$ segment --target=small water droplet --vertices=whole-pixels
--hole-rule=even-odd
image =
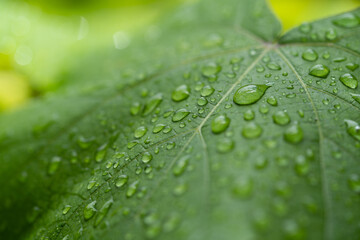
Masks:
[[[277,106],[278,104],[277,99],[273,96],[271,96],[267,98],[267,103],[273,106]]]
[[[307,49],[304,53],[303,51],[302,57],[304,60],[314,62],[312,61],[316,61],[318,58],[318,54],[312,49]]]
[[[255,118],[255,114],[253,110],[250,109],[248,110],[244,113],[244,119],[248,121],[253,120]]]
[[[346,86],[352,89],[353,89],[357,88],[358,84],[357,78],[353,75],[349,73],[347,73],[343,74],[340,78],[340,81]]]
[[[128,181],[129,177],[126,175],[120,175],[116,180],[115,182],[115,186],[119,188],[123,187]]]
[[[131,197],[135,194],[138,188],[139,182],[138,180],[129,185],[128,189],[126,193],[126,197],[130,198]]]
[[[148,163],[152,160],[152,156],[151,153],[147,152],[145,152],[142,157],[142,162],[144,163]]]
[[[306,23],[302,23],[299,28],[299,30],[303,33],[309,33],[311,31],[312,27],[310,23],[304,22]]]
[[[141,126],[137,128],[134,133],[134,137],[138,139],[144,136],[147,132],[147,128],[145,126]]]
[[[359,24],[359,18],[352,13],[346,13],[338,17],[334,20],[333,19],[333,24],[335,24],[337,26],[345,28],[353,28],[358,26]]]
[[[176,111],[172,118],[173,123],[174,122],[177,122],[182,120],[191,113],[189,112],[191,111],[189,111],[185,109],[180,109]]]
[[[354,71],[360,66],[358,64],[352,63],[348,63],[347,65],[346,63],[346,68],[352,71]]]
[[[208,85],[204,86],[201,90],[201,95],[202,97],[206,97],[212,95],[215,90],[212,86]]]
[[[163,99],[163,95],[160,93],[158,93],[150,98],[147,102],[144,108],[143,112],[143,116],[146,116],[155,110],[159,105],[161,103]]]
[[[348,180],[348,184],[351,190],[357,193],[360,193],[360,177],[358,176],[359,175],[354,174],[350,175],[350,176]]]
[[[102,145],[97,149],[97,150],[95,158],[96,162],[100,162],[103,161],[104,157],[105,158],[108,146],[108,144],[106,143]]]
[[[184,100],[188,98],[190,94],[190,88],[186,85],[182,85],[178,87],[172,92],[172,100],[176,102],[179,102]]]
[[[182,157],[178,160],[173,168],[173,173],[175,176],[179,176],[186,170],[190,157],[188,156],[184,156]]]
[[[202,72],[203,76],[208,77],[212,77],[220,72],[222,68],[218,65],[214,63],[210,63],[208,64],[202,68]]]
[[[225,153],[229,152],[234,149],[235,143],[234,145],[234,141],[228,138],[224,138],[220,140],[217,143],[217,151],[221,153]]]
[[[89,190],[93,188],[96,184],[96,181],[93,180],[89,182],[87,186],[88,191]]]
[[[49,165],[48,169],[48,173],[49,175],[53,175],[57,170],[61,161],[61,158],[57,156],[56,156],[52,158]]]
[[[284,134],[284,138],[287,142],[292,144],[296,144],[302,141],[303,139],[303,131],[299,124],[295,123],[287,129]]]
[[[264,95],[266,91],[270,86],[264,85],[247,85],[240,87],[235,93],[233,99],[234,102],[239,105],[247,105],[252,104],[258,101]]]
[[[330,72],[329,68],[322,64],[318,64],[314,66],[310,69],[309,75],[310,75],[321,78],[326,78]]]
[[[359,141],[360,141],[360,125],[356,122],[352,120],[346,119],[344,121],[346,125],[347,131],[347,133],[355,139]]]
[[[242,134],[245,138],[252,139],[257,138],[261,135],[263,130],[262,130],[261,126],[256,123],[252,122],[251,122],[249,123],[248,123],[243,127]]]
[[[133,103],[130,109],[131,116],[132,115],[136,115],[140,112],[141,108],[141,104],[138,102],[134,102],[136,103]]]
[[[65,205],[63,209],[62,214],[65,215],[68,213],[71,208],[71,205]]]
[[[211,128],[213,133],[218,134],[223,132],[229,127],[230,123],[230,117],[229,119],[226,115],[222,114],[213,119],[212,123],[211,124]]]
[[[85,220],[89,220],[90,219],[95,215],[96,211],[97,211],[95,207],[96,201],[94,201],[85,206],[84,210],[83,211],[84,216]]]
[[[280,111],[276,112],[273,116],[273,120],[276,124],[281,125],[286,125],[290,122],[290,118],[287,112],[283,111]]]
[[[104,219],[113,203],[113,199],[111,199],[104,203],[104,204],[99,211],[96,217],[94,224],[95,227],[99,225],[103,219]]]
[[[337,35],[335,29],[331,28],[327,30],[325,34],[326,39],[330,40],[331,41],[336,39]]]
[[[236,180],[235,180],[233,184],[232,191],[233,195],[237,197],[243,198],[247,198],[248,197],[252,194],[253,188],[253,181],[249,178],[240,178]]]
[[[356,94],[350,93],[350,94],[355,101],[359,103],[360,103],[360,94]]]
[[[208,102],[208,100],[206,98],[202,97],[200,97],[197,102],[198,105],[201,106],[205,106]]]

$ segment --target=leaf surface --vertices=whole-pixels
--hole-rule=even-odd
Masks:
[[[31,104],[23,110],[2,116],[0,120],[0,202],[0,237],[6,239],[303,239],[353,239],[359,237],[360,205],[359,131],[360,117],[359,89],[356,84],[359,78],[360,35],[359,10],[300,26],[280,37],[280,24],[262,0],[226,1],[205,0],[195,4],[184,5],[164,18],[150,35],[139,36],[128,49],[115,52],[102,53],[81,63],[69,74],[66,84],[58,93]]]

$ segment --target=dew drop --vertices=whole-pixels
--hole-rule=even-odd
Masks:
[[[248,110],[244,113],[244,119],[247,121],[253,120],[255,118],[255,114],[253,110],[250,109]]]
[[[283,111],[279,111],[277,112],[272,116],[274,123],[278,124],[279,125],[286,125],[290,122],[290,118],[287,112]]]
[[[230,117],[229,119],[226,115],[222,114],[213,119],[212,123],[211,124],[211,129],[213,133],[218,134],[223,132],[229,127],[230,123]]]
[[[148,163],[152,160],[152,156],[149,152],[145,152],[142,157],[142,162],[144,163]]]
[[[96,217],[94,224],[95,227],[99,225],[103,219],[104,219],[113,203],[113,199],[111,199],[104,203],[104,204],[100,210],[99,211],[97,216]]]
[[[357,102],[360,103],[360,94],[356,94],[350,93],[351,97]]]
[[[139,182],[138,180],[129,185],[129,187],[126,193],[126,197],[130,198],[131,197],[135,194],[138,188]]]
[[[106,143],[102,145],[97,149],[97,151],[95,157],[96,162],[102,162],[106,155],[107,150],[108,146],[108,144]]]
[[[163,95],[160,93],[158,93],[150,98],[146,104],[143,111],[143,116],[146,116],[152,112],[157,108],[162,101],[163,99]]]
[[[353,14],[351,13],[346,13],[336,18],[338,19],[333,20],[333,24],[334,24],[337,26],[345,28],[353,28],[358,26],[359,24],[359,18]]]
[[[52,158],[49,165],[48,169],[48,173],[49,175],[53,175],[57,170],[61,161],[61,158],[57,156],[56,156]]]
[[[190,88],[186,85],[182,85],[178,87],[172,93],[172,99],[173,101],[178,102],[182,101],[188,98],[190,94]]]
[[[220,72],[222,68],[218,65],[214,63],[210,63],[202,68],[202,72],[203,76],[208,77],[212,77]]]
[[[350,175],[350,176],[348,180],[348,184],[351,190],[357,193],[360,193],[360,177],[358,176],[359,175],[354,174]]]
[[[258,101],[264,95],[266,91],[270,86],[264,85],[247,85],[240,87],[235,93],[233,99],[234,102],[239,105],[247,105],[252,104]]]
[[[190,111],[189,111],[185,109],[180,109],[176,111],[172,118],[172,119],[173,122],[177,122],[182,120],[190,114]]]
[[[266,66],[271,70],[277,70],[277,71],[281,70],[281,66],[276,63],[272,62],[268,63]]]
[[[350,88],[353,89],[357,88],[358,84],[357,78],[353,75],[349,73],[347,73],[343,74],[340,78],[340,80],[345,86]]]
[[[62,214],[65,215],[68,213],[71,208],[71,205],[65,205],[63,209]]]
[[[292,144],[296,144],[302,141],[303,139],[303,131],[299,124],[295,123],[286,130],[284,134],[284,138],[287,142]]]
[[[175,176],[179,176],[186,170],[190,157],[188,156],[183,156],[183,157],[179,159],[173,168],[173,173]]]
[[[212,95],[215,90],[212,86],[208,85],[204,86],[201,90],[201,95],[202,97],[206,97]]]
[[[346,68],[352,71],[354,71],[360,66],[358,64],[352,63],[348,63],[347,65],[346,63]]]
[[[115,186],[119,188],[123,187],[128,181],[128,179],[129,179],[127,175],[120,175],[115,182]]]
[[[253,189],[253,182],[251,179],[247,178],[242,178],[235,180],[234,184],[232,188],[232,192],[234,196],[238,197],[243,198],[249,197],[252,193]]]
[[[316,61],[318,58],[318,54],[312,49],[307,49],[304,53],[303,51],[302,57],[304,60],[314,62],[312,61]]]
[[[337,36],[336,31],[332,28],[331,28],[327,30],[325,34],[326,39],[331,40],[329,41],[335,40]]]
[[[208,100],[206,98],[202,97],[200,97],[197,102],[198,105],[201,106],[205,106],[208,102]]]
[[[229,152],[233,150],[235,145],[233,140],[232,140],[228,138],[224,138],[220,140],[217,143],[217,151],[221,153],[225,153]]]
[[[310,75],[321,78],[326,78],[330,72],[329,68],[322,64],[318,64],[314,66],[310,69],[309,75]]]
[[[152,132],[156,134],[157,133],[158,133],[163,130],[166,125],[162,124],[156,124],[154,127]]]
[[[347,133],[355,139],[359,141],[360,141],[360,125],[356,122],[352,120],[347,119],[345,120],[344,120],[346,125],[347,131]]]
[[[262,130],[261,126],[253,122],[249,122],[251,123],[248,123],[243,127],[242,134],[245,138],[250,139],[258,138],[262,133],[263,130]]]
[[[132,115],[136,115],[140,112],[141,108],[141,104],[138,102],[134,102],[136,103],[133,103],[130,109],[131,116]]]
[[[85,206],[85,207],[83,211],[84,216],[85,220],[88,220],[92,218],[96,212],[97,211],[95,207],[96,201],[94,201],[92,202]]]
[[[278,104],[277,99],[273,96],[271,96],[267,98],[267,103],[273,106],[277,106]]]
[[[144,136],[147,132],[147,128],[145,126],[141,126],[137,128],[134,133],[134,137],[138,139]]]

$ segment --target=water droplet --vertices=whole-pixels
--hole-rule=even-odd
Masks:
[[[190,88],[186,85],[182,85],[178,87],[172,93],[172,100],[176,102],[182,101],[188,98],[190,94]]]
[[[326,78],[330,72],[329,68],[322,64],[318,64],[314,66],[310,69],[309,75],[310,75],[321,78]]]
[[[160,132],[161,131],[162,131],[165,126],[164,124],[156,124],[154,127],[152,132],[155,133],[155,134]]]
[[[131,149],[136,146],[139,142],[135,140],[128,142],[127,147],[129,149]]]
[[[162,132],[166,134],[170,132],[172,129],[170,126],[166,126],[163,130]]]
[[[136,115],[140,112],[141,108],[141,104],[138,102],[134,102],[136,103],[133,103],[130,109],[131,116],[132,115]]]
[[[354,71],[360,66],[358,64],[352,63],[348,63],[347,65],[346,63],[346,68],[347,68],[352,71]]]
[[[201,106],[205,106],[208,102],[208,100],[206,98],[202,97],[200,97],[197,102],[198,105]]]
[[[141,126],[137,128],[134,133],[134,137],[138,139],[144,136],[147,132],[147,128],[145,126]]]
[[[217,151],[221,153],[225,153],[229,152],[234,149],[235,143],[234,145],[234,141],[228,138],[224,138],[220,140],[217,143]]]
[[[350,176],[348,180],[348,184],[351,190],[357,193],[360,193],[360,177],[358,176],[359,175],[354,174],[350,175]]]
[[[338,19],[333,20],[333,23],[338,26],[340,27],[347,28],[353,28],[358,26],[359,24],[359,18],[352,13],[346,13],[338,17],[336,18]]]
[[[273,106],[277,106],[278,104],[277,99],[273,96],[271,96],[267,98],[267,103],[268,103]]]
[[[270,86],[264,85],[247,85],[240,87],[235,93],[233,99],[234,102],[239,105],[247,105],[252,104],[258,101],[264,95],[266,91]]]
[[[253,122],[249,122],[251,123],[248,123],[243,127],[242,134],[245,138],[252,139],[257,138],[261,135],[263,130],[262,129],[259,125]]]
[[[89,190],[93,188],[96,184],[96,181],[93,180],[89,182],[87,186],[88,191]]]
[[[312,28],[311,24],[304,22],[306,23],[302,23],[299,28],[299,30],[303,33],[308,33],[310,32]]]
[[[312,61],[316,61],[318,58],[318,54],[312,49],[307,49],[304,53],[303,51],[302,57],[304,60],[314,62]]]
[[[138,180],[129,185],[129,187],[126,193],[126,197],[130,198],[131,197],[135,194],[138,188],[139,182]]]
[[[276,124],[281,125],[285,125],[289,123],[290,122],[290,118],[287,112],[283,111],[280,111],[276,112],[273,116],[273,120]]]
[[[344,121],[346,125],[347,129],[347,133],[355,139],[359,141],[360,141],[360,127],[358,123],[352,120],[345,119]]]
[[[92,218],[96,212],[97,211],[95,207],[96,201],[94,201],[92,202],[87,205],[86,206],[83,211],[84,216],[85,220],[88,220]]]
[[[309,165],[305,157],[301,155],[297,157],[295,163],[295,170],[298,175],[302,176],[307,174],[309,170]]]
[[[78,144],[80,148],[85,149],[89,148],[94,141],[96,139],[92,138],[85,138],[82,136],[80,136],[77,141],[77,145]]]
[[[359,103],[360,103],[360,94],[356,94],[350,93],[350,94],[355,101]]]
[[[103,219],[104,219],[113,203],[113,199],[111,199],[104,203],[104,204],[100,210],[99,211],[97,216],[96,217],[94,225],[95,227],[99,225]]]
[[[346,86],[352,89],[353,89],[357,88],[358,84],[357,78],[353,75],[349,73],[347,73],[343,74],[340,78],[340,81]]]
[[[248,121],[253,120],[255,118],[255,114],[253,110],[250,109],[248,110],[244,113],[244,119]]]
[[[218,65],[214,63],[210,63],[208,64],[202,68],[202,74],[206,77],[212,77],[220,72],[222,68]]]
[[[281,66],[276,63],[272,62],[271,62],[266,65],[270,70],[281,70]]]
[[[71,208],[71,205],[65,205],[63,209],[62,214],[65,215],[68,213]]]
[[[145,116],[149,114],[155,110],[162,101],[163,99],[163,95],[160,93],[158,93],[150,98],[146,104],[143,111],[143,116]]]
[[[120,175],[115,182],[115,186],[119,188],[120,188],[125,185],[128,181],[129,177],[126,175]]]
[[[230,123],[230,117],[229,119],[226,115],[222,114],[213,119],[212,123],[211,124],[211,128],[213,133],[218,134],[223,132],[229,127]]]
[[[183,157],[179,159],[173,168],[173,173],[175,176],[179,176],[186,170],[190,157],[188,156],[183,156]]]
[[[201,90],[201,96],[204,97],[210,96],[215,90],[212,86],[208,85],[204,86]]]
[[[302,141],[303,137],[303,131],[299,124],[295,123],[287,129],[284,134],[284,139],[289,143],[296,144]]]
[[[233,182],[232,193],[237,197],[244,198],[248,197],[252,194],[253,188],[253,182],[251,179],[247,178],[240,178],[236,180]]]
[[[176,196],[180,196],[184,194],[187,190],[188,189],[188,185],[186,183],[182,183],[178,185],[173,189],[173,194]]]
[[[189,112],[191,111],[189,111],[185,109],[180,109],[176,111],[172,118],[173,123],[174,122],[177,122],[182,120],[191,113]]]
[[[326,39],[331,40],[329,41],[335,40],[337,36],[336,31],[332,28],[331,28],[327,30],[325,34]]]
[[[256,159],[255,163],[255,167],[258,169],[263,169],[267,166],[268,162],[267,158],[263,157],[260,157]]]
[[[97,150],[95,158],[96,162],[100,162],[103,161],[104,157],[105,158],[108,146],[108,144],[106,143],[102,145],[97,149]]]
[[[61,158],[57,156],[56,156],[52,158],[49,165],[48,169],[48,173],[49,175],[53,175],[57,170],[61,161]]]
[[[144,163],[148,163],[152,160],[152,156],[149,152],[145,152],[142,157],[142,162]]]

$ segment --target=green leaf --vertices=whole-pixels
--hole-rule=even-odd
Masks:
[[[357,239],[360,235],[360,172],[359,163],[360,149],[359,134],[360,114],[359,89],[354,83],[359,77],[360,41],[359,9],[352,12],[299,26],[279,38],[280,25],[263,0],[225,1],[206,0],[193,4],[188,4],[169,14],[155,26],[157,34],[150,37],[139,36],[127,49],[104,51],[83,62],[69,74],[66,85],[54,95],[35,101],[22,110],[4,115],[0,118],[0,214],[0,239],[342,239]],[[247,104],[240,105],[234,102],[234,94],[239,91]]]

